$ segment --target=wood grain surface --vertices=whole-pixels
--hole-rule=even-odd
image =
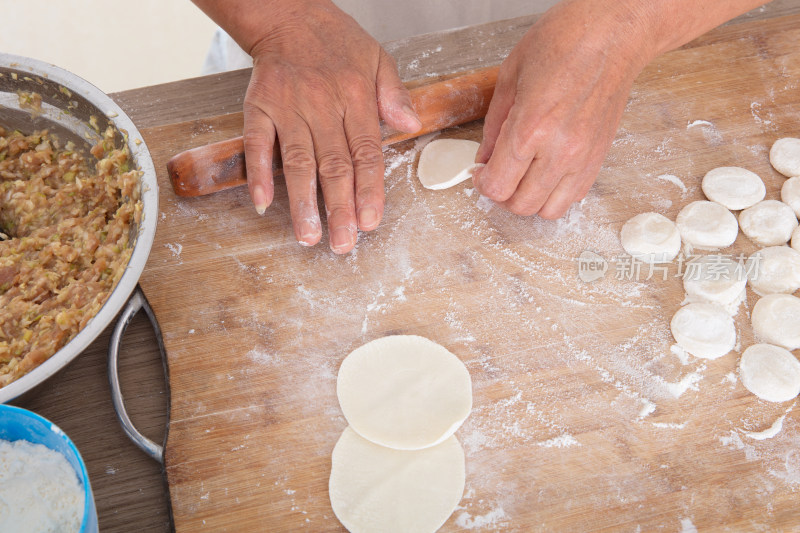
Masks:
[[[102,531],[169,531],[171,527],[169,502],[160,466],[145,456],[127,440],[115,419],[109,396],[105,360],[110,331],[106,331],[70,366],[15,404],[34,410],[59,424],[74,439],[87,465],[92,483]],[[224,125],[227,134],[238,134],[236,114],[240,112],[250,70],[240,70],[112,94],[139,128],[156,128],[198,119],[197,131],[206,130],[203,121],[226,123],[219,115],[233,114],[231,122]],[[429,73],[446,73],[499,61],[536,17],[525,18],[405,39],[384,45],[397,60],[404,81]],[[121,362],[122,384],[133,420],[151,439],[162,441],[165,422],[165,391],[158,348],[146,320],[136,317],[126,335]],[[754,493],[735,489],[749,488],[738,475],[753,469],[747,464],[761,460],[760,443],[753,443],[742,437],[743,449],[723,451],[735,455],[735,461],[708,478],[709,487],[717,491],[722,483],[726,495],[741,506],[753,506],[757,512],[778,481],[768,478]],[[777,0],[736,20],[732,24],[800,12],[798,0]],[[548,485],[548,476],[556,472],[557,460],[551,466],[538,472],[542,480],[535,487],[543,498],[558,493],[558,487]],[[674,513],[663,513],[663,531],[680,531],[683,525],[674,521]],[[300,518],[307,509],[296,509],[297,519],[291,522],[291,529],[317,530]],[[592,472],[608,468],[603,462],[610,454],[598,451]],[[181,498],[194,497],[202,504],[204,493],[190,493],[185,483],[179,490]],[[640,447],[619,441],[619,453],[631,456]],[[262,263],[258,253],[252,260],[254,277],[260,266],[272,267],[276,261]],[[629,498],[629,505],[641,505],[641,515],[647,514],[646,500]],[[742,408],[755,412],[751,398],[741,394]],[[512,529],[505,518],[493,524],[485,515],[486,529],[504,524]],[[759,528],[756,520],[751,527],[732,528],[742,530],[770,530],[769,523]],[[622,520],[612,530],[635,531],[626,521]],[[790,524],[796,514],[784,509],[782,522]],[[521,396],[519,402],[506,402],[524,412],[528,410]],[[567,504],[559,509],[566,518],[576,513]],[[254,529],[274,530],[268,518]],[[561,403],[574,399],[575,393],[559,394]],[[681,473],[675,473],[673,482],[679,490],[683,480]],[[700,530],[722,530],[706,525],[695,519]],[[537,452],[553,453],[556,446],[536,448]],[[672,498],[674,512],[681,510],[677,497]],[[476,530],[480,513],[471,512]],[[732,518],[741,521],[744,513],[736,510]],[[599,502],[608,491],[607,487],[595,496]],[[289,499],[291,489],[287,487],[281,498]],[[194,517],[193,525],[200,531],[202,523]],[[472,494],[491,503],[491,496]],[[542,508],[538,498],[529,506]],[[764,512],[774,525],[780,521]],[[674,439],[676,435],[666,432],[663,438]],[[205,131],[207,140],[214,138],[213,132]],[[195,138],[181,146],[194,146]],[[225,517],[226,523],[235,523],[235,518]],[[700,432],[695,428],[684,427],[684,431]],[[441,45],[441,53],[429,53]],[[273,405],[287,401],[275,399]],[[510,485],[504,493],[515,491]],[[698,446],[690,445],[687,454]],[[294,501],[303,504],[302,496]],[[325,456],[316,460],[324,464]],[[570,501],[564,494],[561,501]]]
[[[673,354],[668,322],[684,297],[676,263],[663,272],[628,269],[617,235],[622,223],[633,214],[655,210],[672,218],[688,202],[702,198],[699,179],[714,166],[741,165],[762,175],[770,198],[776,198],[783,178],[771,169],[766,153],[775,138],[799,134],[800,15],[729,25],[655,61],[637,79],[619,132],[595,187],[585,201],[557,222],[517,217],[494,207],[466,184],[446,191],[424,191],[413,173],[422,139],[387,149],[387,207],[384,221],[347,256],[334,256],[325,245],[303,249],[293,241],[284,186],[276,183],[276,201],[264,217],[257,216],[244,190],[230,190],[206,198],[182,199],[171,194],[163,165],[176,152],[230,137],[242,129],[239,112],[144,129],[160,175],[161,211],[156,243],[141,283],[163,327],[170,371],[171,415],[165,463],[177,531],[341,530],[326,498],[330,451],[346,423],[335,400],[335,378],[339,363],[354,347],[386,334],[420,334],[445,345],[465,362],[474,380],[474,412],[457,434],[467,455],[467,491],[444,530],[485,527],[514,531],[665,530],[788,530],[798,523],[795,492],[800,485],[800,425],[794,405],[762,403],[744,389],[736,377],[737,352],[713,362]],[[590,249],[609,261],[605,278],[588,284],[578,279],[576,257]],[[741,350],[753,342],[748,310],[755,301],[752,294],[736,318]],[[443,132],[442,136],[479,139],[480,122]],[[750,434],[770,427],[785,414],[781,433],[760,441]],[[742,235],[726,254],[748,254],[756,248]],[[478,33],[473,38],[491,50],[493,35]],[[417,53],[434,55],[438,45]]]

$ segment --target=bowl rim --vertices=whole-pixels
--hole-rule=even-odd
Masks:
[[[141,182],[142,219],[131,257],[117,285],[97,313],[77,335],[48,359],[24,375],[0,389],[0,404],[7,402],[32,389],[59,371],[88,347],[109,325],[124,305],[137,284],[149,255],[154,240],[158,214],[158,188],[155,168],[150,153],[142,136],[132,121],[117,103],[101,90],[82,78],[55,65],[38,60],[12,54],[0,53],[0,66],[26,72],[30,75],[43,77],[55,82],[84,97],[104,114],[118,130],[126,132],[128,148],[142,173]]]
[[[0,412],[7,411],[29,418],[49,428],[51,432],[55,434],[65,442],[67,446],[77,459],[77,462],[80,467],[80,472],[76,472],[83,487],[84,495],[84,505],[80,531],[84,532],[87,524],[89,524],[92,513],[96,513],[93,493],[87,469],[84,460],[76,446],[69,436],[58,426],[54,423],[46,418],[28,409],[6,404],[0,404]],[[52,450],[53,449],[43,443],[42,445]],[[61,452],[57,450],[53,450],[60,454]]]

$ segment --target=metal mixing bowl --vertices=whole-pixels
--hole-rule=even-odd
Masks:
[[[64,367],[86,348],[111,322],[126,302],[136,285],[146,263],[155,236],[158,208],[158,190],[155,170],[149,151],[133,123],[116,103],[100,90],[81,78],[56,66],[29,58],[0,53],[0,124],[7,128],[16,129],[28,134],[36,130],[48,129],[64,142],[71,140],[78,146],[90,147],[99,137],[97,132],[104,132],[109,125],[115,128],[117,146],[127,143],[135,167],[143,172],[140,183],[143,212],[142,222],[131,230],[134,247],[130,261],[118,284],[96,316],[67,344],[46,361],[17,380],[0,389],[0,403],[6,402],[32,389]],[[42,110],[36,113],[20,107],[19,91],[37,93],[42,96]]]

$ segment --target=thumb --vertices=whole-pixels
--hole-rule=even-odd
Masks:
[[[422,125],[420,119],[415,111],[408,91],[400,80],[395,61],[385,50],[381,50],[376,79],[376,85],[379,115],[390,127],[403,132],[413,133],[421,129]]]

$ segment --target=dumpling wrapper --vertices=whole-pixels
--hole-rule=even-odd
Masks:
[[[333,511],[342,524],[352,533],[405,533],[409,532],[432,533],[440,528],[456,508],[462,497],[465,485],[465,458],[463,449],[454,435],[435,446],[417,451],[400,451],[375,444],[361,437],[352,428],[346,427],[332,453],[329,495]]]
[[[480,144],[474,141],[459,139],[438,139],[430,142],[423,149],[418,163],[417,174],[422,185],[427,189],[438,190],[449,188],[472,177],[474,170],[485,165],[473,163]]]

